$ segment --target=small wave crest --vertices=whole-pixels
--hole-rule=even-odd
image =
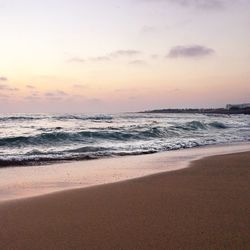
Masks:
[[[111,130],[98,130],[92,131],[68,132],[51,132],[43,133],[31,136],[24,136],[10,137],[0,138],[0,146],[11,147],[17,147],[31,145],[52,145],[65,144],[73,142],[87,142],[100,140],[113,141],[119,141],[124,142],[122,141],[137,140],[145,140],[149,139],[170,136],[177,133],[169,131],[165,128],[151,127],[153,128],[135,129],[137,130],[129,129],[121,131]]]
[[[215,121],[216,122],[213,122],[209,123],[210,126],[218,129],[225,129],[229,127],[225,124],[224,123]]]
[[[170,138],[182,135],[184,133],[180,131],[207,130],[211,127],[218,129],[225,129],[228,127],[224,124],[219,122],[214,122],[207,124],[197,121],[192,121],[182,124],[178,124],[170,126],[171,127],[150,126],[149,125],[145,126],[126,127],[122,129],[106,129],[86,130],[75,132],[70,132],[62,131],[62,127],[57,127],[51,131],[46,132],[45,133],[46,129],[42,128],[41,131],[45,131],[44,132],[37,134],[29,136],[21,136],[0,138],[0,146],[5,147],[16,147],[36,145],[59,145],[80,142],[87,143],[85,142],[104,141],[119,141],[123,142],[126,141],[143,140],[147,141],[156,138]]]
[[[209,130],[210,128],[211,127],[217,129],[223,129],[230,128],[227,125],[221,122],[214,121],[214,122],[207,123],[199,121],[190,121],[192,122],[187,122],[183,124],[177,124],[172,128],[185,130],[189,131],[196,130]]]
[[[84,120],[99,121],[112,121],[113,119],[113,117],[112,116],[104,115],[94,115],[90,116],[82,115],[41,115],[37,114],[39,115],[31,115],[23,116],[19,115],[7,116],[0,116],[0,122],[15,121],[30,121],[47,119],[58,120],[58,121],[63,120],[61,121],[70,120],[79,120],[86,121]]]
[[[17,121],[31,121],[44,119],[42,117],[26,116],[6,116],[4,117],[0,117],[0,122]]]
[[[109,121],[113,120],[113,117],[112,116],[102,115],[91,116],[81,115],[64,115],[62,116],[54,116],[53,118],[57,120],[81,120],[86,121],[84,120],[101,121]]]

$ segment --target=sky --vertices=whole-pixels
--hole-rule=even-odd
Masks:
[[[239,103],[250,102],[250,0],[244,0],[69,0],[10,0],[6,1],[0,0],[0,112],[57,112],[108,113],[145,110],[161,108],[212,107],[222,107],[229,103]]]

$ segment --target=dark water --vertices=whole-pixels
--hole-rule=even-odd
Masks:
[[[231,116],[223,115],[177,114],[128,114],[106,115],[86,115],[82,114],[72,115],[68,114],[62,115],[40,114],[13,114],[11,115],[0,115],[0,166],[5,166],[37,164],[62,160],[76,160],[93,159],[103,157],[152,153],[161,151],[182,149],[206,145],[236,142],[250,141],[250,116],[240,115]]]

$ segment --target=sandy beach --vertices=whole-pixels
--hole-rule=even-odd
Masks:
[[[248,249],[250,245],[249,233],[250,229],[250,199],[249,195],[250,179],[250,152],[210,157],[193,162],[189,168],[116,183],[54,193],[47,195],[25,199],[2,202],[0,204],[0,249],[117,249]]]

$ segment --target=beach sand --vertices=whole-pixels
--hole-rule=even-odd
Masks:
[[[250,152],[210,157],[196,161],[189,168],[116,183],[74,190],[64,191],[47,195],[25,199],[9,201],[0,203],[0,249],[135,249],[250,249]]]

